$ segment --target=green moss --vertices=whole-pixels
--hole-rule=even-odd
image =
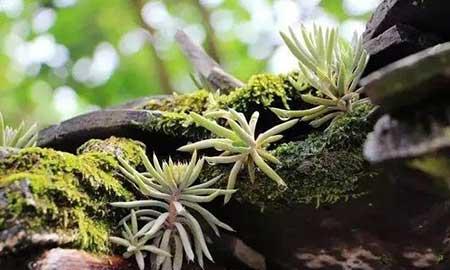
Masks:
[[[237,184],[239,191],[234,198],[258,205],[262,208],[267,207],[285,207],[289,205],[306,204],[312,204],[316,206],[344,201],[362,196],[366,193],[375,173],[364,160],[362,153],[362,147],[366,134],[372,129],[372,124],[365,119],[372,107],[364,105],[357,108],[350,114],[337,120],[333,126],[323,132],[318,130],[310,134],[303,140],[285,143],[274,147],[272,152],[282,163],[276,169],[288,185],[287,190],[280,190],[275,183],[262,173],[258,172],[256,182],[251,184],[244,169],[241,172]],[[228,175],[229,166],[215,166],[210,168],[205,172],[204,177],[221,174]]]
[[[77,150],[77,154],[94,153],[108,153],[112,155],[119,155],[127,157],[127,159],[132,166],[137,166],[142,163],[139,153],[141,149],[145,149],[146,147],[144,144],[138,141],[125,138],[111,136],[110,138],[104,140],[96,139],[92,139],[88,141],[81,146]]]
[[[187,113],[168,112],[164,112],[158,117],[153,118],[149,121],[140,127],[148,132],[153,133],[161,133],[175,137],[182,137],[186,139],[193,140],[197,140],[205,138],[210,134],[208,131],[200,127],[197,127]]]
[[[60,232],[66,235],[72,235],[74,240],[72,247],[95,251],[108,252],[107,235],[117,217],[107,206],[110,201],[130,200],[135,196],[125,188],[117,174],[118,163],[112,154],[105,152],[86,152],[89,147],[91,151],[96,148],[92,141],[88,148],[86,144],[83,153],[78,156],[49,149],[35,148],[23,149],[18,153],[0,161],[0,214],[2,218],[0,225],[0,231],[19,224],[29,232],[41,233],[46,232]],[[6,194],[5,198],[1,199],[1,194]],[[109,140],[123,140],[115,138]]]
[[[289,107],[289,101],[297,106],[302,103],[299,91],[293,88],[286,77],[291,76],[295,77],[298,75],[294,74],[283,75],[261,74],[252,76],[246,85],[241,88],[238,88],[226,94],[213,94],[213,100],[209,99],[210,93],[205,90],[199,90],[191,94],[177,95],[161,100],[152,100],[142,108],[149,110],[157,110],[162,112],[161,116],[153,119],[145,124],[144,128],[148,131],[159,132],[175,136],[182,136],[191,139],[200,139],[210,134],[201,128],[196,127],[188,115],[191,111],[199,113],[210,110],[233,108],[248,115],[257,110],[261,111],[266,110],[269,106],[284,107]]]
[[[236,89],[227,95],[220,95],[218,102],[224,107],[228,107],[233,108],[241,112],[247,113],[250,108],[257,106],[267,107],[272,106],[276,103],[281,103],[286,107],[288,107],[288,102],[289,98],[285,89],[285,81],[283,76],[268,74],[253,75],[244,87]]]
[[[181,95],[174,94],[174,95],[166,99],[160,100],[151,100],[148,104],[144,105],[143,109],[150,110],[156,110],[174,112],[178,113],[195,112],[201,112],[207,109],[208,104],[209,91],[201,89],[193,93]]]

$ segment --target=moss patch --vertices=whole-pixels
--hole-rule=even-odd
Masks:
[[[107,206],[108,202],[133,199],[134,195],[126,189],[117,174],[118,163],[113,155],[100,149],[101,142],[96,146],[95,141],[90,141],[81,152],[86,152],[77,156],[67,153],[55,151],[50,149],[34,148],[23,149],[18,153],[0,161],[0,196],[0,217],[0,231],[19,225],[29,233],[40,233],[55,232],[73,237],[72,247],[99,252],[108,252],[108,245],[107,238],[113,222],[122,214],[118,215]],[[100,152],[88,152],[88,148],[92,151],[98,148]],[[123,140],[116,138],[111,138],[110,140]],[[129,149],[125,149],[123,153],[128,153]],[[141,147],[137,143],[135,147]]]
[[[78,155],[89,153],[108,153],[112,155],[120,155],[126,157],[129,162],[132,166],[137,166],[142,163],[139,153],[141,149],[145,149],[146,147],[144,144],[138,141],[125,138],[111,136],[113,137],[104,140],[96,139],[92,139],[88,141],[81,146],[77,150]]]
[[[208,100],[209,92],[205,90],[201,89],[191,94],[179,95],[175,94],[167,99],[159,100],[150,100],[148,104],[144,105],[143,109],[150,110],[157,110],[171,112],[181,113],[192,112],[201,112],[207,110],[208,106]]]
[[[268,111],[269,106],[282,107],[288,108],[291,105],[298,107],[304,104],[300,97],[300,92],[293,87],[288,80],[288,76],[297,77],[295,73],[286,75],[261,74],[252,76],[246,85],[241,88],[236,89],[227,94],[222,94],[210,93],[205,90],[199,90],[191,94],[181,95],[176,95],[163,100],[152,100],[142,108],[149,110],[157,110],[162,112],[161,117],[152,120],[144,126],[144,130],[155,132],[162,132],[169,135],[186,137],[190,139],[199,139],[210,135],[202,128],[196,127],[188,115],[191,111],[199,113],[210,110],[233,108],[249,116],[257,109],[261,113]]]

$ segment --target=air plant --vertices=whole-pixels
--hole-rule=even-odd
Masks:
[[[207,161],[214,164],[221,163],[234,163],[228,178],[227,189],[233,189],[239,172],[245,166],[247,167],[249,176],[252,183],[255,179],[255,171],[257,167],[278,184],[281,186],[287,186],[283,180],[265,161],[269,161],[276,164],[281,164],[277,158],[267,151],[267,146],[271,143],[278,141],[283,137],[280,133],[290,128],[296,124],[299,120],[292,120],[276,126],[256,136],[256,127],[259,116],[259,112],[255,111],[248,122],[243,114],[242,114],[230,108],[228,111],[222,110],[208,113],[204,116],[192,112],[190,115],[197,124],[207,129],[219,137],[213,138],[189,144],[179,148],[178,150],[189,152],[209,148],[214,148],[219,151],[223,151],[219,156],[209,157],[204,157]],[[226,120],[229,128],[220,125],[215,121],[207,118],[212,118],[216,119],[221,118]],[[231,195],[227,193],[224,198],[225,203],[229,202]]]
[[[17,148],[17,149],[35,146],[37,141],[38,134],[37,133],[37,124],[33,124],[30,128],[26,129],[23,121],[17,129],[10,127],[5,125],[4,121],[3,116],[0,111],[0,148]]]
[[[118,224],[124,226],[130,219],[132,223],[131,235],[125,226],[125,235],[129,240],[131,236],[136,240],[127,245],[128,251],[131,247],[147,247],[138,249],[131,248],[131,250],[147,251],[156,255],[154,269],[173,270],[180,270],[185,255],[189,261],[193,261],[195,256],[199,265],[203,268],[203,255],[213,262],[212,257],[207,246],[202,228],[199,222],[194,216],[194,212],[204,219],[219,237],[219,228],[232,231],[231,227],[222,222],[200,204],[210,202],[219,196],[232,194],[236,190],[225,190],[211,187],[221,179],[221,175],[202,183],[195,184],[204,165],[204,157],[197,161],[197,155],[195,151],[189,163],[174,162],[170,159],[160,164],[156,156],[153,156],[153,165],[145,154],[141,151],[141,157],[147,172],[141,173],[137,171],[119,156],[117,157],[121,165],[120,170],[133,185],[148,199],[128,202],[117,202],[110,204],[116,207],[138,209],[125,217]],[[158,249],[148,248],[147,242],[151,240]],[[143,269],[141,255],[136,256],[141,270]],[[138,220],[146,222],[138,231]],[[112,237],[111,241],[123,245],[127,242],[119,243],[117,238]],[[174,256],[164,256],[159,249]]]
[[[368,62],[369,57],[362,44],[362,38],[355,33],[351,43],[339,37],[338,33],[336,29],[325,29],[315,26],[312,32],[308,32],[303,25],[301,26],[300,33],[300,40],[290,27],[290,38],[286,33],[281,33],[282,38],[292,53],[299,61],[300,75],[297,81],[290,79],[292,85],[300,91],[306,92],[300,96],[305,102],[316,106],[312,108],[304,110],[287,110],[275,108],[270,108],[280,119],[301,118],[302,121],[308,121],[314,127],[318,127],[331,120],[343,115],[344,113],[352,110],[353,106],[359,103],[368,102],[368,99],[360,99],[360,95],[361,89],[357,89],[359,80]],[[300,80],[305,81],[315,89],[305,88]]]

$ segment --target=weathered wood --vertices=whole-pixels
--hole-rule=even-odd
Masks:
[[[74,152],[82,144],[88,140],[94,138],[104,139],[113,136],[119,136],[133,138],[141,140],[146,143],[150,142],[152,138],[147,138],[142,130],[141,125],[143,125],[152,119],[160,116],[160,113],[143,110],[102,110],[85,114],[65,121],[57,125],[51,126],[39,132],[38,145],[42,147],[50,147],[58,150],[62,150],[70,152]]]
[[[450,28],[448,23],[446,23],[450,17],[450,1],[444,0],[384,0],[376,9],[366,26],[366,30],[363,35],[364,40],[367,41],[374,38],[395,25],[404,24],[409,25],[425,33],[431,33],[446,40],[450,40]]]
[[[421,102],[428,97],[438,96],[444,99],[449,97],[448,85],[450,85],[450,43],[444,43],[409,56],[391,64],[377,71],[370,74],[361,80],[365,92],[373,103],[382,106],[384,110],[389,111],[397,110],[403,107]]]
[[[433,35],[421,32],[410,26],[401,24],[399,25],[395,25],[373,39],[364,42],[364,47],[370,55],[370,59],[366,68],[363,74],[369,74],[369,73],[385,66],[402,58],[437,44],[441,41],[441,39]]]
[[[371,162],[375,163],[414,158],[433,153],[446,153],[450,156],[450,139],[449,135],[450,123],[450,107],[449,107],[439,116],[432,116],[425,113],[423,114],[415,112],[411,112],[407,117],[398,118],[390,115],[386,115],[379,119],[374,128],[374,131],[369,135],[365,145],[364,152],[366,158]]]

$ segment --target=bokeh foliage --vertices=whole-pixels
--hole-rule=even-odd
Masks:
[[[349,15],[343,4],[344,0],[303,1],[283,0],[240,1],[236,0],[190,0],[184,1],[166,0],[162,1],[150,0],[0,0],[0,109],[9,123],[16,123],[23,119],[30,121],[37,121],[44,125],[56,122],[82,112],[119,103],[142,96],[166,93],[174,89],[181,92],[193,91],[195,87],[188,77],[192,69],[176,44],[168,37],[178,28],[184,29],[189,33],[198,33],[193,38],[204,42],[203,46],[210,52],[215,49],[219,62],[230,72],[245,82],[253,74],[274,70],[270,66],[277,49],[283,45],[278,36],[279,25],[275,24],[270,28],[258,22],[271,21],[278,22],[280,15],[275,12],[277,6],[299,5],[297,21],[310,21],[320,17],[330,17],[338,24],[350,19],[366,20],[369,14]],[[94,61],[98,50],[105,47],[117,62],[106,78],[97,83],[79,81],[74,75],[75,66],[84,58]],[[50,44],[41,41],[52,41],[54,45],[65,48],[67,60],[58,66],[33,60],[33,54],[43,54]],[[152,38],[146,36],[141,47],[135,39],[136,50],[131,53],[124,52],[121,48],[125,36],[130,33],[143,33],[143,29],[152,33]],[[166,70],[171,89],[167,89],[161,84],[160,67],[156,63],[156,56],[152,48],[151,40],[155,41],[156,51]],[[39,28],[38,15],[44,11],[44,27]],[[148,16],[167,20],[154,24],[148,21]],[[309,14],[304,14],[302,4],[310,2]],[[160,16],[140,15],[150,11],[160,12]],[[107,65],[102,62],[96,67],[101,70]],[[267,12],[272,12],[273,17],[264,18]],[[263,47],[267,50],[258,53],[259,47]],[[52,21],[45,26],[48,15]]]

